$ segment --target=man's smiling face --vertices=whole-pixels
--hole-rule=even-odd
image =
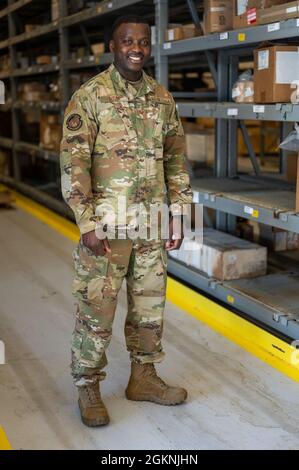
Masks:
[[[114,36],[109,45],[111,51],[114,55],[114,60],[115,64],[124,77],[128,76],[128,79],[134,79],[134,77],[139,76],[144,65],[150,57],[151,53],[151,34],[150,27],[146,24],[140,23],[123,23],[115,31]]]

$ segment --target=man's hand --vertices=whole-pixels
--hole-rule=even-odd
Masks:
[[[102,240],[98,239],[96,235],[95,230],[92,231],[84,234],[83,233],[82,238],[83,244],[88,248],[97,256],[104,256],[106,252],[107,253],[111,253],[111,249],[107,238]]]
[[[169,239],[166,241],[165,248],[167,251],[178,250],[181,246],[184,237],[183,232],[183,225],[181,217],[177,218],[178,217],[175,217],[170,220],[169,225]],[[174,240],[173,238],[174,235]]]

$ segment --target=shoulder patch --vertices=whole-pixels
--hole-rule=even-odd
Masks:
[[[82,119],[80,115],[75,113],[76,114],[72,114],[67,118],[66,125],[67,128],[72,131],[76,131],[80,129],[82,126]]]

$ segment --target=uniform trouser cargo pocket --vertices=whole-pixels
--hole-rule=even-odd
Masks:
[[[75,268],[75,276],[72,288],[73,294],[77,299],[93,303],[97,303],[101,301],[103,297],[103,289],[108,270],[109,262],[105,256],[95,256],[90,250],[79,243],[73,253],[73,256]]]

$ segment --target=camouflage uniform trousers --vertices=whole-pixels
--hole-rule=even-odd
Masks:
[[[117,296],[124,278],[126,278],[127,288],[128,310],[124,329],[127,349],[130,354],[130,360],[140,363],[162,362],[164,354],[161,343],[167,279],[167,256],[163,240],[128,240],[113,239],[109,240],[111,251],[103,256],[96,256],[80,241],[73,253],[76,274],[73,284],[73,293],[77,300],[76,324],[72,337],[72,358],[71,369],[75,385],[79,386],[99,380],[103,380],[107,374],[102,370],[107,364],[106,350],[111,340],[112,328],[117,302]]]

